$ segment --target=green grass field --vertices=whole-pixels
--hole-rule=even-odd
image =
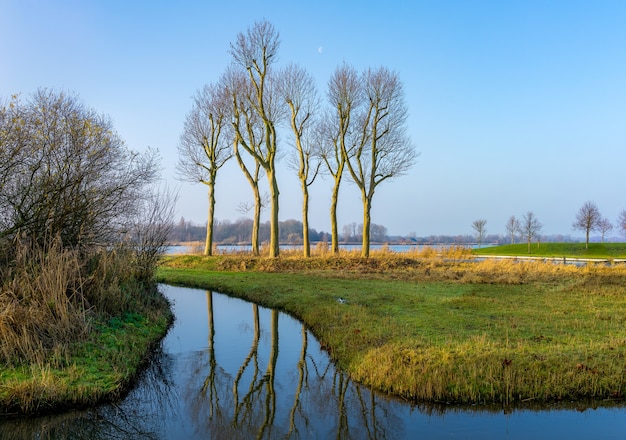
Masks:
[[[592,398],[603,399],[621,399],[626,393],[626,267],[593,265],[581,267],[533,261],[517,263],[513,261],[452,262],[443,257],[424,258],[385,254],[367,260],[356,258],[266,259],[240,257],[175,257],[167,259],[157,276],[159,281],[214,290],[288,312],[304,322],[315,334],[338,365],[356,381],[413,401],[515,404]]]
[[[626,259],[626,243],[590,243],[588,249],[585,248],[585,243],[548,243],[531,243],[529,254],[527,243],[514,244],[480,248],[473,250],[473,255],[532,256],[551,258],[560,258],[564,257],[568,258],[595,259]]]

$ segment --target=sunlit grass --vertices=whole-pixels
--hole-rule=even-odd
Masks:
[[[123,393],[132,381],[141,365],[147,361],[151,345],[163,335],[170,322],[166,315],[156,318],[149,318],[136,314],[127,314],[121,318],[113,318],[109,322],[97,324],[96,329],[87,341],[75,343],[62,358],[52,359],[36,364],[24,364],[3,367],[0,371],[0,403],[4,414],[17,413],[37,413],[64,408],[93,404],[104,399],[113,399]]]
[[[512,244],[474,249],[472,254],[479,255],[525,256],[529,255],[542,257],[561,258],[565,257],[570,258],[617,259],[626,259],[626,243],[589,243],[588,250],[585,246],[585,243],[531,243],[529,254],[527,242],[519,244]]]
[[[157,274],[160,281],[212,289],[286,311],[304,321],[328,350],[333,359],[357,381],[414,400],[509,404],[528,400],[539,401],[585,398],[619,398],[626,393],[624,379],[626,352],[626,267],[595,265],[582,267],[540,262],[488,261],[470,264],[433,251],[431,259],[421,255],[381,255],[366,259],[351,255],[310,258],[282,257],[278,259],[212,257],[178,257],[169,259]]]

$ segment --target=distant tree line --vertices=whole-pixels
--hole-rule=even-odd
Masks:
[[[214,219],[213,236],[213,243],[226,245],[237,244],[250,244],[252,239],[252,229],[253,220],[248,218],[241,218],[235,221]],[[204,241],[206,233],[206,225],[200,225],[182,218],[172,226],[169,236],[169,242],[174,243],[181,242]],[[281,244],[303,245],[304,241],[302,232],[303,224],[298,220],[291,219],[279,222],[279,240]],[[354,223],[344,226],[342,236],[340,241],[344,243],[360,243],[362,239],[360,232],[363,225]],[[388,241],[387,228],[381,225],[371,224],[371,242],[382,243]],[[331,233],[309,228],[308,233],[311,242],[331,242]],[[271,230],[270,222],[262,222],[259,226],[259,241],[269,243]]]
[[[477,243],[477,237],[471,234],[418,236],[411,234],[405,236],[395,235],[389,235],[384,225],[371,224],[371,243],[380,243],[418,245],[454,244],[463,245],[473,245]],[[225,220],[215,220],[214,231],[214,243],[223,245],[244,244],[251,244],[251,227],[253,220],[248,218],[241,218],[235,221]],[[204,241],[206,232],[206,225],[192,222],[182,218],[172,226],[168,239],[170,243]],[[303,244],[302,229],[302,221],[292,219],[280,222],[280,244],[286,244],[299,245]],[[360,233],[362,225],[355,223],[344,224],[340,238],[340,243],[360,243],[362,239]],[[482,238],[482,244],[492,245],[510,243],[510,237],[505,234],[485,234]],[[309,228],[309,235],[312,243],[321,242],[331,243],[331,234],[327,232]],[[560,235],[543,235],[539,237],[541,242],[574,242],[579,240],[568,235]],[[270,227],[269,222],[261,222],[259,230],[261,242],[268,242],[270,237]]]
[[[532,211],[528,211],[519,219],[513,215],[508,219],[505,225],[509,243],[515,243],[518,236],[527,241],[528,252],[530,253],[531,240],[535,239],[538,245],[543,241],[556,241],[560,242],[573,241],[579,241],[560,235],[550,237],[542,236],[540,233],[543,226],[539,221],[536,215]],[[590,200],[584,203],[576,214],[575,220],[572,225],[573,230],[584,232],[586,249],[589,245],[590,237],[591,232],[596,232],[600,234],[601,241],[604,242],[606,234],[614,229],[614,224],[607,218],[603,216],[595,203]],[[477,219],[470,225],[475,232],[473,237],[480,245],[486,235],[486,228],[487,220],[483,219]],[[626,237],[626,210],[622,210],[618,216],[615,226],[621,234]],[[488,240],[494,243],[501,243],[496,237],[492,237]]]

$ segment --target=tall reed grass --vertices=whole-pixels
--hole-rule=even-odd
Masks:
[[[89,254],[63,247],[59,239],[53,239],[43,248],[18,240],[8,252],[13,252],[13,258],[7,259],[0,267],[0,365],[12,366],[33,364],[42,366],[51,360],[62,362],[67,358],[72,343],[83,340],[89,335],[95,317],[115,316],[138,307],[150,300],[146,291],[145,280],[137,280],[133,252],[123,248],[95,250]]]

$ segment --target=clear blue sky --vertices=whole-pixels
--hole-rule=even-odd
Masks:
[[[186,113],[191,109],[192,95],[205,84],[216,81],[229,62],[229,43],[256,21],[267,18],[281,34],[280,63],[297,62],[313,74],[323,97],[329,76],[343,61],[358,68],[385,66],[397,71],[404,83],[409,110],[408,131],[420,155],[410,174],[380,185],[373,202],[372,222],[386,226],[390,234],[472,234],[471,221],[486,218],[488,233],[504,233],[507,217],[533,211],[544,225],[543,233],[579,235],[571,229],[577,211],[586,200],[593,200],[612,223],[626,206],[624,187],[626,164],[626,0],[456,1],[259,1],[68,1],[0,0],[0,97],[20,92],[25,98],[40,86],[76,92],[86,105],[110,116],[126,144],[135,150],[156,147],[163,157],[164,181],[181,191],[176,215],[202,224],[206,219],[206,187],[181,183],[175,179],[176,149]],[[251,199],[249,188],[233,162],[218,178],[216,217],[221,220],[241,217],[236,206]],[[281,189],[280,219],[300,219],[300,197],[296,175],[284,166],[278,178]],[[311,211],[312,228],[329,231],[330,180],[315,183]],[[353,185],[345,185],[340,195],[339,225],[362,221],[360,197]]]

